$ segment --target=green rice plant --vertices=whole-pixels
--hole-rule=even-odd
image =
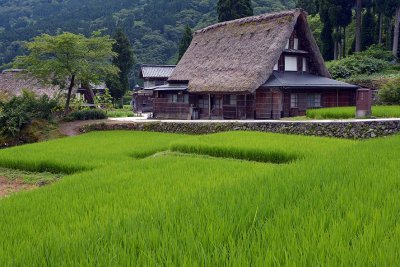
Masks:
[[[307,110],[307,117],[314,119],[351,119],[355,118],[356,108],[354,107],[340,107],[336,108],[331,108],[313,109]],[[378,118],[400,118],[400,106],[372,106],[372,116]]]
[[[56,166],[73,166],[86,169],[67,176],[50,186],[16,194],[0,201],[0,266],[71,266],[88,265],[109,266],[188,265],[192,266],[207,265],[269,266],[273,265],[328,266],[397,266],[400,258],[399,202],[400,178],[398,152],[400,148],[400,136],[364,141],[246,132],[234,132],[197,136],[122,131],[118,132],[95,132],[76,137],[0,150],[0,165],[9,160],[21,168],[49,161]],[[302,156],[288,164],[272,164],[250,161],[176,155],[166,153],[156,157],[133,158],[132,155],[149,154],[185,147],[209,151],[215,146],[222,149],[225,156],[232,147],[235,156],[250,151],[277,151]]]
[[[130,117],[135,117],[135,115],[133,111],[131,110],[123,109],[119,109],[117,110],[112,110],[107,112],[108,117],[113,118]]]

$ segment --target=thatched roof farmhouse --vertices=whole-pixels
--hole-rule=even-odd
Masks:
[[[60,92],[60,88],[57,86],[45,85],[41,83],[36,79],[28,74],[23,73],[23,71],[18,69],[12,69],[10,70],[6,70],[0,73],[0,92],[10,95],[21,95],[23,90],[28,90],[33,92],[38,95],[48,95],[50,98],[56,95]]]
[[[155,90],[154,116],[160,118],[195,119],[199,118],[216,119],[278,119],[282,117],[301,115],[309,108],[315,108],[331,106],[355,105],[356,86],[332,80],[307,22],[307,14],[299,9],[287,11],[245,18],[213,25],[196,32],[189,48],[168,79],[169,85],[161,87]]]

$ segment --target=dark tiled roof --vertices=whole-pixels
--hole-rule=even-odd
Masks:
[[[141,77],[144,78],[165,78],[165,79],[169,78],[169,77],[176,66],[174,65],[142,65],[141,68]]]
[[[308,73],[292,72],[280,72],[274,71],[269,80],[261,86],[266,87],[276,87],[299,88],[327,88],[350,89],[357,89],[358,86],[320,76],[314,75]]]

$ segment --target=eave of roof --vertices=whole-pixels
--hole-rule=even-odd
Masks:
[[[311,88],[326,88],[333,89],[331,88],[344,89],[358,89],[358,86],[335,80],[325,77],[314,75],[309,73],[301,72],[282,72],[274,71],[273,73],[266,83],[263,84],[262,87],[273,88],[300,88],[304,89]]]
[[[152,89],[155,91],[184,91],[188,90],[188,85],[184,85],[168,84],[167,85],[157,86]]]

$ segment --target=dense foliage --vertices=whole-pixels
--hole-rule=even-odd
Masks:
[[[252,16],[254,13],[251,0],[218,0],[217,7],[218,16],[218,20],[219,22],[223,22],[238,19],[245,17]]]
[[[51,120],[53,115],[53,110],[57,107],[58,103],[57,100],[51,99],[45,95],[39,97],[25,90],[21,96],[14,96],[8,101],[0,101],[0,135],[4,137],[18,138],[21,131],[26,127],[34,120]]]
[[[386,68],[390,66],[390,63],[394,58],[390,51],[385,51],[382,46],[371,46],[368,50],[352,55],[340,60],[330,62],[327,64],[331,75],[335,78],[342,78],[344,79],[349,78],[355,75],[365,74],[368,75],[382,71]]]
[[[86,110],[80,110],[71,112],[65,119],[65,121],[70,121],[89,120],[96,120],[107,119],[107,116],[106,112],[100,109],[90,109]]]
[[[384,104],[395,105],[400,105],[400,78],[390,81],[390,82],[383,86],[381,90],[379,90],[379,101]]]
[[[133,45],[138,64],[151,63],[176,63],[178,47],[185,26],[188,25],[192,28],[197,29],[217,22],[217,14],[216,10],[217,0],[177,0],[173,1],[165,0],[140,0],[136,1],[128,0],[111,1],[107,0],[83,0],[53,1],[31,0],[1,0],[0,5],[0,65],[11,61],[17,55],[23,53],[22,42],[28,40],[42,33],[47,33],[52,35],[66,31],[84,34],[88,36],[95,30],[103,29],[106,34],[113,35],[118,28],[122,28]],[[254,13],[258,14],[291,8],[295,7],[295,0],[252,0]]]
[[[181,40],[179,45],[178,58],[178,63],[183,56],[189,47],[192,41],[193,37],[192,29],[188,26],[186,26],[184,31],[183,36]]]

